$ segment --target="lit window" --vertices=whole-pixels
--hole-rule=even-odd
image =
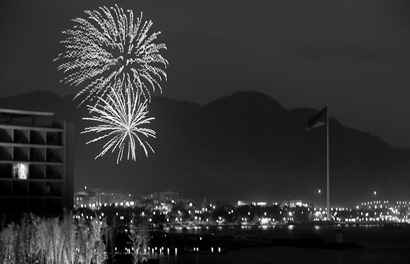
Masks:
[[[22,180],[26,180],[28,177],[28,172],[29,172],[28,168],[28,164],[26,163],[16,163],[14,164],[13,165],[13,178]]]

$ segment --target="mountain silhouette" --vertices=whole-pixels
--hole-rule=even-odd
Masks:
[[[154,96],[148,110],[155,119],[150,126],[157,132],[157,138],[149,140],[155,151],[146,158],[140,148],[137,152],[137,162],[125,160],[116,165],[116,153],[108,153],[102,157],[94,160],[101,150],[104,142],[85,144],[96,135],[80,134],[85,127],[95,125],[81,118],[89,115],[85,105],[78,106],[79,101],[72,101],[72,96],[60,97],[51,92],[38,91],[0,99],[0,108],[7,108],[55,112],[54,119],[75,123],[75,182],[77,186],[85,185],[111,191],[121,191],[143,195],[148,192],[170,190],[179,191],[181,196],[199,201],[206,200],[234,202],[240,200],[279,201],[293,199],[301,199],[325,205],[326,193],[326,126],[305,131],[307,121],[316,114],[319,110],[301,108],[288,110],[273,98],[255,91],[239,92],[211,102],[203,106],[160,96]],[[379,137],[344,126],[336,119],[330,117],[330,192],[332,205],[355,205],[360,202],[374,199],[373,191],[377,190],[379,200],[408,199],[410,187],[410,149],[393,148]],[[322,197],[317,193],[318,188],[322,190]]]

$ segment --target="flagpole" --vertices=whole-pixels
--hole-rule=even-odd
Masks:
[[[327,109],[326,113],[327,113],[326,119],[327,131],[327,219],[330,220],[330,200],[329,175],[329,101],[327,104]]]

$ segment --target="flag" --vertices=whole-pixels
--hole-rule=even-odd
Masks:
[[[309,120],[307,126],[305,130],[308,130],[314,128],[319,127],[326,124],[327,120],[327,114],[328,106],[327,106],[324,108],[317,114]]]

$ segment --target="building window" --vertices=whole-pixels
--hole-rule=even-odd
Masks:
[[[14,165],[13,163],[13,168],[12,172],[13,174],[13,178],[23,180],[27,180],[28,178],[28,173],[29,171],[28,166],[29,168],[28,163],[15,163]]]
[[[46,189],[46,193],[47,195],[51,194],[51,187],[50,183],[47,182],[46,184],[46,188],[45,191]]]

